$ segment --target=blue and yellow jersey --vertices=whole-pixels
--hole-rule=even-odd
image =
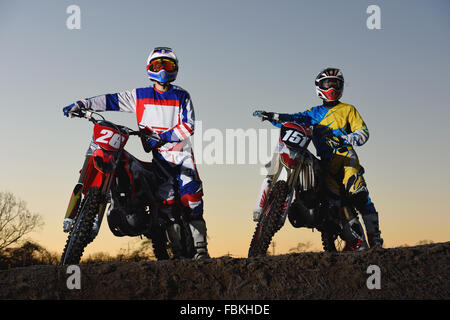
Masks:
[[[348,147],[348,150],[352,150],[353,146],[358,146],[362,145],[368,140],[369,132],[367,127],[362,118],[354,106],[340,102],[336,105],[332,107],[328,107],[323,105],[316,106],[311,108],[306,111],[292,114],[279,114],[279,122],[273,122],[273,125],[280,126],[280,122],[294,122],[314,127],[313,142],[319,156],[323,159],[328,159],[338,152],[328,146],[323,138],[331,135],[341,137],[345,143],[343,147]]]

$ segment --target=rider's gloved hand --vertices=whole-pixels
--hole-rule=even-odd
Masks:
[[[163,145],[164,143],[161,138],[160,135],[155,132],[151,131],[150,134],[147,129],[147,132],[141,134],[141,138],[144,149],[144,151],[148,153],[150,151]]]
[[[160,146],[162,142],[161,137],[159,135],[155,134],[151,136],[150,136],[148,140],[147,139],[147,144],[153,149]]]
[[[78,112],[82,109],[86,109],[86,108],[83,102],[81,100],[63,108],[63,110],[64,116],[69,117],[69,114],[72,118],[73,117],[73,113],[77,113]]]
[[[324,138],[327,145],[334,149],[338,149],[344,146],[344,141],[341,137],[335,136],[328,136]]]
[[[279,114],[277,113],[263,111],[259,111],[259,112],[262,116],[262,121],[264,121],[266,120],[271,122],[275,120],[276,121],[278,121]]]

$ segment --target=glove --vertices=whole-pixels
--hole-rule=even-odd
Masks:
[[[152,131],[149,135],[149,133],[145,133],[141,134],[141,139],[144,149],[144,151],[148,153],[149,152],[154,149],[159,147],[164,144],[164,143],[161,138],[158,134]]]
[[[279,114],[277,113],[262,111],[257,111],[254,113],[257,113],[262,119],[260,120],[264,121],[266,120],[271,122],[275,120],[276,121],[278,121]]]
[[[69,117],[69,115],[72,117],[74,117],[73,113],[77,113],[78,112],[82,109],[86,109],[86,108],[83,102],[81,100],[63,108],[63,110],[64,116]]]
[[[147,144],[153,149],[160,146],[162,142],[161,137],[159,135],[155,134],[156,135],[152,135],[147,141]]]
[[[344,141],[341,137],[335,136],[326,136],[325,139],[326,144],[333,149],[339,149],[343,147]]]
[[[73,223],[74,221],[73,219],[69,218],[65,218],[63,222],[63,231],[66,233],[70,231]]]

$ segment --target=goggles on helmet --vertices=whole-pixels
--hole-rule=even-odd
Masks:
[[[343,82],[341,79],[337,78],[326,78],[319,81],[319,87],[322,89],[326,90],[332,88],[336,89],[337,90],[342,90],[343,86]]]
[[[158,72],[164,69],[168,72],[172,72],[177,70],[177,64],[173,60],[166,58],[156,58],[151,61],[148,66],[147,69],[152,72]]]

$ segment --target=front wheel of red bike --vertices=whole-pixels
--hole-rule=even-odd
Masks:
[[[60,264],[64,265],[79,264],[85,248],[92,240],[92,232],[95,216],[98,214],[101,203],[101,195],[100,190],[96,187],[92,187],[87,192],[80,206],[72,229],[69,234],[61,259]]]

